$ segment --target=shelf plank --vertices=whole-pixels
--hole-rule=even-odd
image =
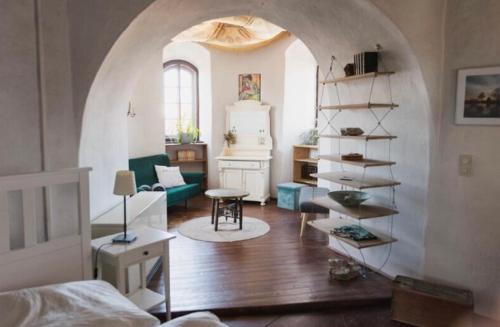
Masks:
[[[375,240],[360,241],[356,241],[348,238],[341,237],[336,235],[330,234],[330,231],[335,228],[342,227],[348,224],[337,219],[328,218],[326,219],[319,219],[307,222],[310,226],[328,234],[349,245],[355,248],[360,249],[384,245],[398,241],[395,238],[385,235],[379,233],[371,232],[379,238]]]
[[[340,155],[321,155],[320,154],[319,159],[331,161],[365,168],[369,167],[388,166],[396,164],[396,162],[392,161],[386,161],[370,159],[356,160],[358,161],[350,160],[343,160]]]
[[[322,173],[311,174],[312,177],[314,177],[336,183],[342,185],[362,190],[363,189],[375,188],[396,186],[401,184],[400,182],[389,179],[375,177],[363,176],[363,174],[352,172],[324,172]]]
[[[319,160],[319,159],[306,158],[302,158],[300,159],[294,159],[294,161],[304,163],[313,164],[317,164]]]
[[[318,145],[292,145],[296,148],[301,148],[314,149],[318,149]]]
[[[127,296],[129,300],[135,304],[140,308],[145,311],[147,311],[160,304],[165,302],[165,297],[162,295],[150,290],[146,288],[141,288]]]
[[[343,139],[349,139],[366,141],[375,140],[391,140],[397,138],[397,136],[391,135],[365,135],[353,136],[343,135],[327,134],[323,134],[319,136],[322,138]]]
[[[354,207],[349,207],[343,206],[329,198],[330,197],[325,196],[312,200],[313,203],[323,207],[327,208],[336,212],[359,220],[376,218],[394,215],[398,214],[399,212],[393,209],[375,205],[367,204],[362,204],[358,206]]]
[[[298,178],[299,179],[294,179],[294,181],[292,182],[305,184],[312,185],[317,185],[317,180],[312,179]]]
[[[204,159],[196,159],[194,160],[171,160],[170,162],[171,164],[188,163],[203,163],[207,161]]]
[[[329,80],[324,80],[319,82],[322,84],[341,83],[343,83],[348,82],[356,80],[365,79],[375,78],[379,76],[385,76],[394,74],[396,72],[390,71],[386,71],[384,72],[373,72],[369,73],[350,76],[343,77]]]
[[[400,106],[398,104],[390,103],[360,103],[358,104],[342,104],[338,105],[320,106],[319,107],[320,110],[360,110],[375,109],[392,108],[396,108]]]

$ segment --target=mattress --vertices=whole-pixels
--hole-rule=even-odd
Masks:
[[[103,281],[80,281],[25,289],[0,293],[0,326],[19,327],[60,327],[64,326],[89,327],[99,327],[103,326],[110,327],[151,327],[161,325],[158,319],[139,308],[116,290],[111,284]]]

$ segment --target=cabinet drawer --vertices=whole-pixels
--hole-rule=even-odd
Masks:
[[[163,243],[157,243],[152,245],[145,249],[136,249],[128,252],[122,258],[124,266],[129,266],[133,264],[157,257],[161,256],[163,253]]]
[[[248,169],[260,169],[260,162],[256,161],[220,161],[218,165],[222,168],[229,168]]]

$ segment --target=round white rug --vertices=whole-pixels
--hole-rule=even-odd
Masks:
[[[211,242],[230,242],[246,240],[262,236],[269,232],[270,226],[265,222],[259,219],[244,216],[243,221],[243,226],[242,230],[239,230],[239,220],[235,224],[231,218],[226,222],[224,217],[219,217],[218,231],[214,231],[214,225],[211,224],[211,216],[205,216],[207,217],[196,218],[182,224],[181,225],[178,230],[182,235],[192,239]]]

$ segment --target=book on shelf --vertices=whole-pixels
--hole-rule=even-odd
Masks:
[[[354,55],[354,62],[356,75],[360,75],[378,71],[378,52],[363,52]]]

